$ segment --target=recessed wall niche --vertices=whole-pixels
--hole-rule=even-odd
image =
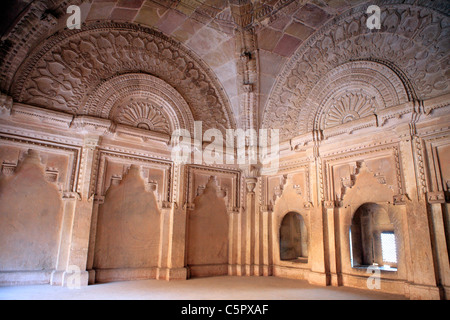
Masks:
[[[158,265],[160,237],[160,213],[154,193],[147,190],[138,166],[132,164],[121,181],[114,180],[107,191],[103,203],[99,207],[95,248],[94,267],[97,279],[101,281],[124,279],[121,269],[142,269],[137,278],[148,277],[154,277],[155,269]],[[102,269],[108,269],[109,276],[104,279]],[[125,279],[131,279],[127,275]],[[116,272],[110,270],[115,268]]]

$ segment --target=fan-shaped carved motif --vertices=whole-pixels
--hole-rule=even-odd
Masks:
[[[123,109],[117,118],[116,121],[120,123],[144,129],[170,134],[170,128],[169,123],[163,113],[159,107],[154,106],[147,102],[132,102],[127,106]]]
[[[376,110],[374,102],[375,98],[372,98],[360,93],[348,93],[335,100],[333,104],[327,113],[325,120],[325,127],[331,127],[349,122],[375,113]]]

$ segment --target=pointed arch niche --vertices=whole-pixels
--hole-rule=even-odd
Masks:
[[[337,233],[338,243],[336,249],[338,256],[338,277],[341,285],[350,286],[366,286],[367,278],[371,277],[375,272],[380,276],[381,286],[384,291],[395,292],[404,292],[404,282],[408,279],[406,262],[408,237],[406,221],[406,205],[395,201],[394,191],[378,179],[377,175],[370,171],[365,162],[361,161],[357,163],[356,171],[352,178],[353,184],[344,187],[342,199],[334,210],[337,214]],[[385,234],[387,239],[395,238],[395,263],[383,260],[391,260],[385,256],[383,259],[382,246],[381,242]]]
[[[7,166],[3,163],[0,178],[0,284],[50,283],[50,275],[57,267],[60,250],[60,241],[64,207],[56,181],[57,172],[46,170],[38,151],[30,149],[19,162],[17,166]]]
[[[161,214],[154,193],[146,187],[146,183],[142,177],[138,166],[132,164],[122,179],[114,179],[106,193],[104,201],[99,207],[93,267],[95,271],[96,282],[103,282],[149,278],[155,278],[160,254],[160,224]]]
[[[309,198],[309,172],[308,167],[304,167],[294,172],[271,177],[268,182],[269,188],[273,194],[270,198],[273,205],[273,210],[270,223],[271,227],[270,248],[271,256],[273,260],[273,275],[278,276],[299,279],[311,280],[311,269],[313,264],[316,259],[318,250],[316,238],[317,234],[312,233],[313,208]]]

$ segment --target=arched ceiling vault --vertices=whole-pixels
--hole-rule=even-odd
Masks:
[[[299,47],[281,71],[273,88],[264,112],[262,127],[280,129],[284,140],[309,132],[337,125],[372,114],[376,114],[378,110],[391,107],[405,102],[429,99],[449,92],[450,34],[448,10],[443,14],[444,6],[436,10],[419,5],[415,6],[406,5],[401,2],[390,1],[385,4],[379,3],[381,10],[381,30],[371,30],[366,26],[367,16],[365,12],[367,5],[360,5],[345,12],[326,24]]]
[[[8,0],[2,2],[4,15],[0,28],[2,35],[0,46],[0,90],[17,101],[78,114],[88,112],[87,103],[109,84],[117,84],[126,93],[125,98],[107,102],[112,111],[108,114],[99,112],[101,116],[129,121],[139,117],[141,128],[153,126],[141,118],[143,113],[156,120],[179,116],[176,121],[160,121],[152,129],[166,131],[178,126],[190,126],[195,119],[205,122],[204,128],[281,128],[282,141],[310,131],[339,125],[406,101],[427,99],[449,92],[449,1],[412,1],[287,0]],[[149,83],[157,84],[156,91],[168,94],[172,89],[179,93],[159,114],[154,107],[156,94],[148,93]],[[83,25],[81,30],[66,30],[67,16],[65,10],[70,5],[80,5]],[[366,9],[369,4],[378,4],[382,11],[381,30],[368,30]],[[140,96],[132,93],[137,82],[147,93]],[[133,106],[133,114],[117,107],[118,103]],[[137,80],[132,74],[146,74],[144,80]],[[111,93],[110,99],[118,95]]]

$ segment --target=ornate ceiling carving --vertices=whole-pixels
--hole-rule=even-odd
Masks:
[[[192,131],[194,127],[194,119],[187,103],[180,94],[166,82],[156,77],[147,74],[137,73],[131,73],[113,77],[105,81],[94,90],[91,95],[85,98],[82,102],[81,113],[103,118],[111,119],[115,122],[149,130],[165,133],[170,135],[175,129],[185,128]]]
[[[395,106],[409,101],[406,87],[397,74],[387,67],[379,63],[368,61],[355,61],[343,64],[327,73],[312,89],[306,99],[304,106],[300,112],[300,118],[304,119],[301,129],[307,132],[314,130],[321,130],[374,114],[383,109]]]
[[[449,35],[448,16],[429,8],[391,4],[382,7],[381,30],[372,31],[366,27],[366,6],[362,5],[344,13],[336,19],[329,22],[302,44],[285,66],[275,84],[265,108],[262,126],[266,128],[277,128],[281,130],[281,138],[285,140],[324,126],[335,125],[319,115],[328,107],[323,104],[343,96],[335,90],[352,90],[358,87],[366,91],[367,99],[378,98],[377,108],[386,108],[405,101],[422,100],[441,95],[449,91],[448,70],[449,59],[448,40]],[[350,61],[362,64],[341,68]],[[336,79],[331,83],[323,80]]]
[[[16,101],[79,115],[91,115],[106,118],[114,117],[114,111],[123,99],[152,100],[157,104],[165,104],[171,116],[176,116],[173,124],[169,128],[181,126],[190,130],[193,126],[193,119],[203,122],[203,129],[215,128],[222,130],[234,127],[228,100],[220,84],[205,64],[181,45],[154,30],[123,23],[92,23],[81,30],[63,31],[54,35],[35,49],[24,62],[17,73],[10,93]],[[128,76],[129,73],[142,75]]]
[[[374,97],[370,97],[361,92],[348,92],[332,100],[332,105],[328,108],[328,112],[325,115],[323,123],[324,128],[336,126],[342,124],[376,113],[377,108]]]

